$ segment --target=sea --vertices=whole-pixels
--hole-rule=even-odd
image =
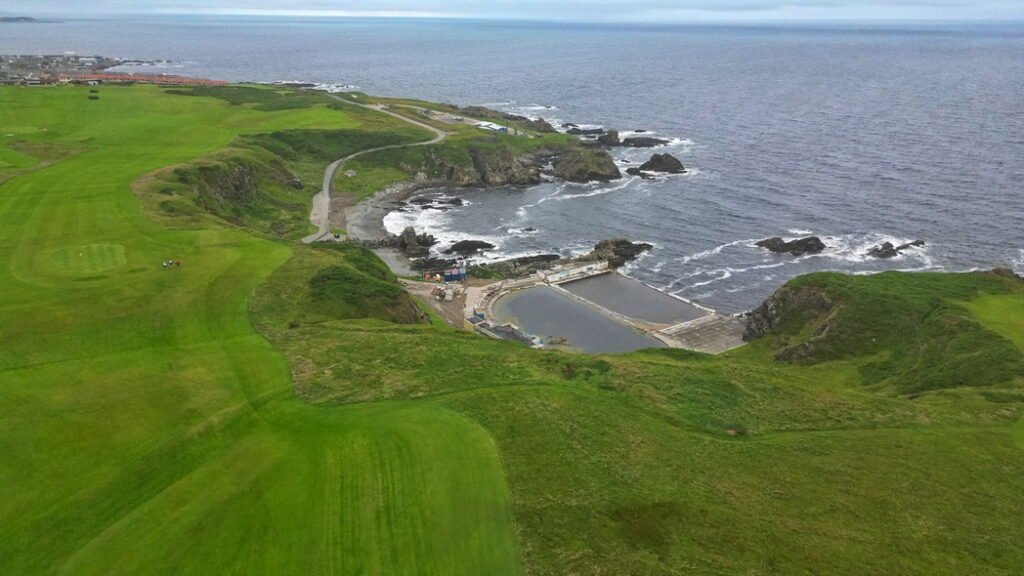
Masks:
[[[1024,26],[1016,25],[657,26],[520,23],[455,20],[336,19],[152,16],[76,19],[34,24],[0,24],[0,53],[79,53],[168,62],[133,69],[241,81],[302,81],[353,87],[375,94],[490,107],[563,124],[612,128],[667,139],[669,144],[657,150],[615,150],[622,168],[644,161],[654,152],[675,154],[689,173],[650,180],[632,177],[611,183],[582,185],[552,182],[529,188],[426,192],[438,196],[459,196],[466,204],[448,210],[410,208],[385,218],[390,231],[412,225],[441,239],[440,249],[460,239],[481,239],[497,246],[484,260],[541,253],[580,254],[601,239],[619,237],[654,244],[654,249],[626,268],[627,273],[660,288],[725,312],[747,311],[793,276],[823,270],[868,274],[890,270],[959,272],[1007,265],[1024,274]],[[796,257],[769,253],[753,245],[759,238],[819,235],[828,247],[820,254]],[[927,243],[888,261],[867,256],[868,249],[886,241],[898,244],[920,239]]]

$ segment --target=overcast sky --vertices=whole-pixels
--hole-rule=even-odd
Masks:
[[[574,21],[645,22],[726,22],[943,20],[947,21],[968,20],[1024,21],[1024,0],[575,0],[3,0],[0,4],[0,13],[35,15],[69,15],[127,13],[162,13],[251,14],[293,16],[317,16],[463,17]]]

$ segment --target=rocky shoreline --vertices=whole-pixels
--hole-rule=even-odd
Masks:
[[[396,257],[387,259],[405,270],[424,270],[454,265],[495,247],[485,242],[470,239],[452,247],[445,254],[431,255],[430,243],[416,242],[411,247],[407,237],[420,237],[415,230],[408,230],[398,237],[392,234],[384,227],[384,218],[393,211],[399,210],[418,192],[431,189],[488,188],[537,185],[546,181],[557,180],[576,183],[609,182],[622,179],[624,175],[609,151],[614,148],[652,148],[668,145],[671,141],[645,136],[622,138],[617,130],[583,129],[573,124],[564,124],[562,132],[579,137],[578,144],[563,147],[543,148],[517,155],[504,146],[469,148],[471,165],[457,164],[437,154],[429,153],[413,179],[391,185],[363,201],[344,208],[344,221],[348,239],[378,250],[392,250]],[[687,172],[682,162],[670,154],[655,153],[645,163],[626,169],[628,175],[646,178]],[[594,249],[607,251],[616,268],[651,247],[618,239],[599,243]],[[542,133],[552,133],[558,131],[542,118],[531,119],[478,107],[461,108],[467,115],[496,120],[529,121],[532,129]],[[558,255],[543,254],[490,264],[517,273],[525,269],[534,270],[539,263],[548,266],[563,259]],[[633,251],[632,255],[624,256],[614,250]]]

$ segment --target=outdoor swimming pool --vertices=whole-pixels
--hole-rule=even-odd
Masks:
[[[515,323],[526,333],[546,338],[566,338],[568,348],[590,353],[621,353],[645,348],[666,347],[662,342],[652,337],[611,318],[561,292],[546,286],[536,286],[501,297],[494,303],[493,310],[495,316],[502,321]]]
[[[709,315],[709,311],[700,308],[644,284],[634,279],[615,273],[607,273],[578,280],[559,285],[559,287],[609,310],[630,318],[656,324],[675,325]]]

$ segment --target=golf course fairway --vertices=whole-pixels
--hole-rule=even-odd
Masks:
[[[519,568],[507,492],[494,444],[482,428],[462,416],[431,404],[386,403],[351,407],[311,406],[294,398],[286,361],[251,326],[246,305],[255,287],[289,257],[291,247],[226,227],[200,230],[167,230],[143,215],[130,185],[144,174],[225,148],[238,134],[300,128],[351,128],[356,122],[342,112],[320,106],[265,112],[215,99],[172,96],[152,87],[104,88],[100,100],[88,100],[85,88],[31,91],[0,87],[0,180],[0,250],[0,495],[0,574],[518,574]],[[45,165],[3,145],[10,133],[49,153]],[[167,259],[181,260],[180,268],[162,269]]]

